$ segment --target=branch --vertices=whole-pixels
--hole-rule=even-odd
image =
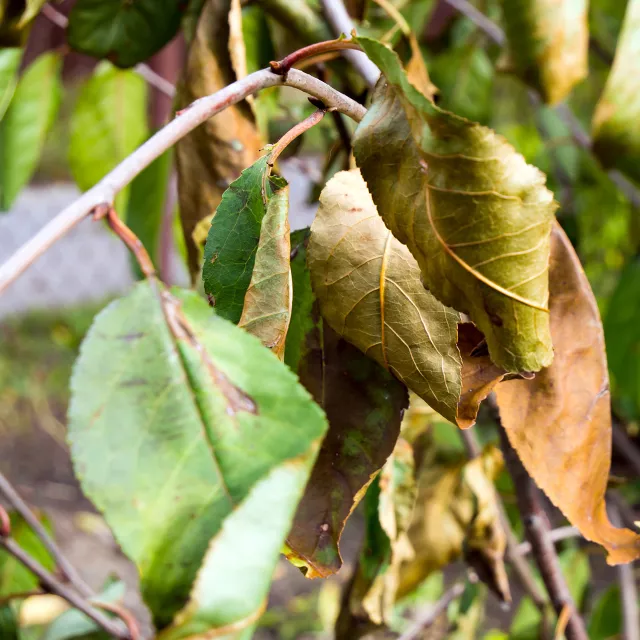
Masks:
[[[423,631],[433,625],[439,616],[444,613],[450,604],[464,593],[465,588],[465,584],[461,582],[455,584],[443,594],[443,596],[432,606],[428,608],[425,612],[415,623],[415,624],[399,637],[398,640],[416,640],[423,637]]]
[[[500,46],[504,46],[506,42],[506,37],[503,30],[475,7],[467,0],[444,0],[450,5],[473,22],[479,28],[492,40]],[[570,129],[574,142],[583,149],[592,151],[592,140],[576,116],[566,104],[562,104],[555,107],[555,111]],[[613,169],[607,172],[610,178],[636,208],[640,208],[640,191],[618,170]]]
[[[342,0],[322,0],[322,4],[325,15],[327,19],[334,31],[334,35],[338,37],[343,34],[348,37],[355,31],[355,26],[348,13]],[[362,52],[352,51],[345,51],[343,54],[364,79],[369,87],[374,87],[380,75],[380,72],[376,65]]]
[[[583,620],[578,613],[561,570],[554,546],[549,536],[549,523],[539,501],[538,489],[524,468],[517,454],[510,443],[503,427],[499,424],[500,437],[506,465],[514,483],[519,509],[527,537],[531,545],[533,555],[557,615],[561,616],[569,607],[571,612],[566,628],[567,640],[588,640]]]
[[[147,83],[160,91],[169,97],[173,98],[176,92],[174,86],[162,76],[157,73],[146,64],[142,63],[133,68],[135,72],[148,82]],[[42,14],[50,20],[55,25],[63,29],[68,28],[69,19],[61,12],[46,2],[42,8]]]
[[[78,592],[87,597],[95,596],[93,590],[91,589],[64,555],[61,550],[37,518],[15,490],[6,477],[0,472],[0,492],[17,512],[18,512],[40,540],[68,581],[76,588]]]
[[[321,81],[301,71],[293,69],[284,77],[273,73],[268,68],[253,73],[229,85],[216,93],[198,100],[177,114],[176,118],[150,138],[92,188],[56,216],[32,238],[15,252],[0,268],[0,293],[6,289],[21,273],[58,240],[67,233],[98,205],[111,203],[118,192],[128,184],[144,169],[169,148],[199,125],[226,108],[265,88],[282,85],[296,88],[322,101],[327,108],[333,108],[359,122],[367,111],[364,107]]]
[[[28,554],[11,538],[2,537],[0,541],[0,545],[38,578],[41,584],[48,592],[60,596],[75,608],[79,610],[114,637],[118,638],[136,640],[129,635],[129,630],[124,630],[119,623],[112,620],[99,611],[95,609],[81,596],[58,580]]]

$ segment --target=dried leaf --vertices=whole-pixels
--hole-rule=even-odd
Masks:
[[[407,77],[410,83],[423,94],[433,101],[434,97],[438,92],[438,88],[432,83],[420,47],[419,43],[414,32],[410,30],[406,37],[408,39],[411,51],[411,57],[406,66]]]
[[[614,62],[603,93],[597,105],[593,120],[594,150],[606,167],[617,167],[635,179],[640,181],[640,131],[637,124],[640,119],[640,82],[637,69],[637,62],[640,55],[640,0],[629,0],[623,25],[616,51]]]
[[[332,328],[366,354],[391,371],[410,388],[449,420],[455,421],[460,388],[461,360],[456,346],[458,314],[439,303],[420,283],[418,267],[407,248],[392,236],[379,216],[359,172],[355,171],[337,173],[326,185],[320,197],[320,207],[311,229],[308,260],[313,284],[323,316]]]
[[[611,418],[609,384],[602,325],[596,302],[578,259],[565,233],[557,225],[553,232],[550,287],[551,325],[555,354],[554,363],[530,380],[512,380],[499,385],[496,392],[502,421],[510,440],[533,479],[585,538],[603,545],[609,553],[608,562],[614,564],[632,561],[640,556],[640,536],[628,530],[615,528],[609,521],[606,513],[605,496],[610,467],[611,449]]]
[[[293,291],[290,264],[290,255],[291,251],[288,215],[289,211],[289,187],[285,186],[270,198],[262,223],[251,281],[245,296],[242,314],[239,322],[239,326],[257,337],[282,360],[284,357],[286,336],[291,316],[292,295]]]
[[[243,172],[226,190],[211,222],[205,247],[203,274],[204,288],[216,310],[217,314],[235,323],[239,322],[243,311],[245,296],[250,285],[261,235],[261,229],[269,201],[275,191],[286,186],[286,181],[276,176],[269,177],[268,155],[260,158]],[[282,210],[277,208],[272,211],[274,224]]]
[[[177,143],[176,148],[180,212],[191,274],[195,277],[200,265],[201,247],[192,235],[201,220],[210,219],[220,202],[224,191],[233,180],[237,179],[243,169],[253,163],[259,156],[259,151],[263,144],[250,109],[245,102],[226,109]],[[211,94],[236,80],[229,55],[229,13],[232,0],[208,0],[201,14],[195,36],[189,51],[183,82],[179,89],[177,104],[181,107],[185,107],[198,98]]]
[[[541,93],[547,103],[554,104],[564,99],[575,85],[588,75],[588,44],[589,36],[587,14],[588,0],[502,0],[503,17],[512,65],[523,78]]]
[[[373,39],[358,38],[368,55],[382,70],[387,82],[379,82],[372,105],[353,138],[355,155],[382,218],[397,239],[407,245],[421,267],[423,284],[443,303],[469,315],[485,336],[494,363],[511,372],[536,371],[550,363],[553,357],[547,312],[549,239],[555,206],[551,192],[544,185],[546,177],[492,130],[439,109],[409,83],[396,54]]]
[[[451,465],[423,464],[418,477],[418,494],[408,535],[415,555],[411,561],[402,564],[400,574],[400,583],[396,597],[402,597],[410,592],[432,572],[447,565],[461,556],[465,549],[483,553],[496,570],[505,576],[502,561],[506,543],[499,516],[499,511],[493,482],[502,466],[501,453],[496,449],[490,446],[479,457],[467,462]]]

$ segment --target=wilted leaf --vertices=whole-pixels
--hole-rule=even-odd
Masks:
[[[346,521],[362,498],[367,488],[392,452],[398,436],[403,412],[408,403],[407,389],[382,367],[342,339],[327,325],[319,322],[307,337],[306,354],[300,362],[298,372],[300,380],[324,410],[330,425],[287,539],[287,557],[302,568],[308,578],[326,577],[338,571],[342,565],[338,544]]]
[[[320,207],[311,229],[308,260],[313,284],[323,316],[332,328],[366,354],[391,371],[410,388],[449,420],[455,421],[460,390],[461,361],[456,345],[459,314],[443,306],[421,285],[419,268],[407,248],[394,238],[379,216],[358,170],[338,173],[326,185],[320,197]]]
[[[132,2],[124,2],[120,0],[78,0],[74,5],[69,16],[68,41],[71,47],[80,52],[102,59],[108,59],[118,67],[127,68],[144,61],[158,51],[176,35],[187,3],[183,0],[164,0],[161,4],[154,0],[136,0]]]
[[[407,36],[411,52],[411,57],[406,67],[406,71],[409,82],[432,101],[439,89],[432,83],[420,47],[419,43],[414,32],[410,30]]]
[[[412,560],[403,564],[400,571],[400,581],[397,597],[401,597],[410,592],[432,572],[471,552],[482,554],[497,576],[501,576],[502,588],[508,590],[502,558],[506,546],[506,542],[500,520],[496,494],[493,483],[503,464],[499,450],[489,447],[480,456],[470,461],[447,465],[438,464],[428,458],[423,462],[418,478],[418,494],[408,535],[415,554]]]
[[[637,71],[637,61],[640,54],[640,0],[629,0],[622,29],[620,34],[614,62],[603,93],[597,105],[593,119],[593,149],[606,167],[614,166],[626,172],[636,180],[640,180],[640,133],[637,124],[640,119],[640,81]]]
[[[245,297],[250,284],[261,234],[262,222],[267,210],[267,206],[275,191],[287,185],[280,177],[269,177],[269,156],[265,155],[244,170],[225,192],[212,220],[205,247],[203,274],[204,288],[219,315],[235,323],[241,318]],[[274,209],[272,213],[281,213],[281,209]]]
[[[26,0],[26,7],[24,12],[21,18],[19,26],[23,27],[34,19],[38,14],[47,0]]]
[[[259,150],[263,145],[248,104],[244,102],[226,109],[202,125],[178,142],[176,149],[180,214],[188,254],[190,271],[193,277],[200,269],[202,239],[198,243],[193,236],[200,221],[209,221],[220,202],[224,191],[241,173],[259,157]],[[201,14],[194,40],[191,44],[177,102],[180,107],[186,107],[197,99],[215,92],[236,80],[229,55],[229,13],[232,0],[208,0]]]
[[[14,48],[6,48],[0,49],[0,120],[1,122],[13,96],[17,82],[17,74],[22,56],[22,49],[16,47]]]
[[[195,294],[176,291],[177,298],[159,290],[159,283],[139,283],[130,295],[111,304],[96,320],[83,345],[72,379],[72,397],[69,415],[69,436],[75,468],[85,493],[103,513],[124,552],[135,562],[140,573],[142,593],[159,627],[167,626],[186,602],[200,566],[210,546],[208,561],[195,583],[194,601],[177,623],[193,616],[207,618],[207,629],[233,625],[238,631],[251,624],[252,616],[260,609],[281,545],[327,425],[321,411],[295,379],[294,375],[254,338],[218,316]],[[256,589],[239,595],[232,587],[243,573],[255,581]],[[200,585],[214,571],[219,589],[209,589],[206,601],[200,600]],[[244,559],[253,566],[238,571],[237,562]],[[246,523],[240,534],[236,529],[239,520]],[[258,559],[250,550],[263,549]],[[266,513],[259,507],[268,504],[272,506]],[[183,637],[178,629],[169,637]]]
[[[614,564],[631,561],[640,556],[640,535],[625,529],[617,529],[608,520],[605,504],[605,493],[609,476],[611,453],[611,417],[609,385],[603,331],[596,302],[575,252],[561,228],[556,226],[553,233],[550,284],[551,326],[555,355],[554,363],[530,380],[512,380],[499,385],[496,391],[502,421],[511,442],[529,473],[539,486],[585,538],[603,545],[609,553],[608,562]]]
[[[502,0],[502,8],[511,61],[518,72],[524,79],[540,92],[546,102],[554,104],[564,99],[575,85],[588,75],[588,44],[589,36],[587,14],[588,0]]]
[[[0,123],[0,211],[9,209],[22,188],[29,182],[38,164],[46,136],[53,123],[59,107],[61,94],[61,56],[56,53],[45,53],[33,62],[19,80],[12,99]],[[10,97],[10,78],[4,92],[6,96]]]
[[[148,137],[147,114],[147,90],[145,81],[132,71],[122,71],[103,61],[82,88],[71,118],[69,157],[70,168],[76,182],[82,191],[91,188],[118,164],[132,153]],[[120,192],[116,199],[116,207],[120,213],[126,211],[129,189]]]
[[[409,84],[395,53],[371,39],[358,38],[368,55],[382,70],[388,83],[379,82],[371,107],[354,136],[355,155],[382,218],[396,238],[407,245],[421,267],[423,283],[441,302],[468,314],[485,336],[492,359],[509,372],[536,371],[550,363],[553,357],[547,312],[549,239],[555,206],[551,192],[544,187],[545,175],[530,165],[500,136],[484,127],[439,109]]]
[[[282,360],[284,359],[286,337],[291,316],[293,289],[290,265],[290,256],[291,250],[289,224],[289,187],[284,186],[269,199],[262,223],[250,285],[245,294],[243,310],[238,325],[258,338]]]
[[[125,218],[128,225],[145,247],[155,265],[159,267],[159,243],[172,164],[172,155],[169,150],[155,160],[138,175],[131,183]],[[133,271],[138,278],[143,277],[136,259],[132,258],[131,262]]]

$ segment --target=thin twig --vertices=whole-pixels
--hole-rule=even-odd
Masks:
[[[506,38],[504,31],[481,12],[467,0],[446,0],[446,2],[468,18],[486,34],[498,45],[505,46]],[[555,107],[555,111],[568,127],[576,144],[585,150],[592,151],[592,140],[568,105],[561,104]],[[612,169],[607,172],[610,178],[636,208],[640,208],[640,191],[618,170]]]
[[[73,590],[62,583],[53,576],[28,554],[11,538],[0,538],[0,545],[37,577],[41,584],[48,592],[60,596],[106,631],[116,638],[130,639],[129,632],[122,627],[120,623],[110,619],[94,608],[81,596]]]
[[[367,111],[364,107],[321,81],[299,70],[291,69],[286,77],[276,75],[267,68],[253,73],[231,84],[212,95],[199,99],[183,110],[170,122],[144,143],[92,188],[86,192],[77,200],[58,214],[33,237],[16,251],[0,268],[0,293],[6,289],[22,272],[57,241],[72,229],[98,205],[112,202],[116,194],[129,183],[146,167],[169,148],[199,125],[226,108],[265,88],[280,85],[294,87],[322,101],[327,108],[333,108],[359,122]]]
[[[171,98],[175,97],[175,87],[163,77],[157,73],[146,64],[140,63],[134,68],[135,72],[148,82],[148,84],[152,86]],[[65,29],[68,27],[69,19],[61,12],[46,2],[42,8],[42,14],[58,27]]]
[[[414,625],[413,625],[396,640],[414,640],[422,636],[423,631],[433,625],[440,615],[445,612],[450,604],[464,593],[465,587],[465,583],[460,582],[455,584],[445,592],[441,598],[431,607],[426,610],[422,616],[417,619]]]
[[[362,51],[360,45],[350,39],[338,38],[338,39],[322,42],[312,44],[297,50],[288,55],[280,61],[274,61],[270,62],[270,67],[273,72],[282,75],[286,75],[289,70],[293,67],[304,61],[321,57],[328,53],[349,50]]]
[[[503,427],[499,424],[500,435],[506,466],[513,480],[519,509],[527,537],[531,545],[532,553],[557,615],[561,615],[566,606],[571,607],[571,616],[567,623],[566,633],[568,640],[588,640],[584,622],[578,612],[562,573],[554,546],[549,536],[549,522],[539,502],[538,489],[524,468],[517,454],[510,443]]]
[[[640,609],[638,603],[638,593],[633,568],[631,564],[622,564],[617,567],[621,595],[623,618],[623,636],[625,640],[640,640]],[[615,505],[610,512],[612,523],[618,526],[622,526],[623,522],[619,509]]]
[[[581,533],[576,527],[570,526],[563,526],[549,531],[548,536],[551,542],[555,543],[574,538],[581,538],[583,537]],[[532,546],[527,540],[517,545],[517,550],[520,555],[528,555],[532,550]]]
[[[636,476],[640,477],[640,452],[635,444],[628,435],[623,425],[614,415],[612,434],[612,445],[616,453],[625,458],[633,470]]]
[[[94,599],[91,603],[94,607],[110,612],[119,617],[126,626],[129,632],[130,640],[139,640],[141,635],[138,623],[134,616],[126,609],[115,603],[102,602]]]
[[[95,594],[79,574],[75,568],[68,560],[40,522],[4,475],[0,472],[0,492],[17,512],[21,515],[24,520],[34,532],[39,539],[50,554],[65,577],[77,590],[80,593],[86,597],[91,597]]]
[[[272,148],[269,159],[268,164],[273,167],[284,150],[298,137],[310,129],[321,121],[326,113],[326,109],[318,109],[302,121],[294,126],[282,136]]]
[[[327,20],[333,29],[335,36],[338,37],[343,34],[348,38],[355,30],[355,26],[348,13],[342,0],[322,0],[322,6]],[[381,73],[378,68],[363,52],[351,51],[345,51],[344,55],[363,78],[369,87],[374,87]]]

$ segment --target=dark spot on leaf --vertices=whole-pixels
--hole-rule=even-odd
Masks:
[[[133,378],[135,379],[128,380],[121,382],[119,386],[127,388],[125,387],[143,386],[149,383],[146,379],[138,378]]]
[[[145,332],[138,332],[136,333],[125,334],[117,337],[119,338],[117,339],[123,340],[127,342],[130,342],[141,338],[145,336]]]

